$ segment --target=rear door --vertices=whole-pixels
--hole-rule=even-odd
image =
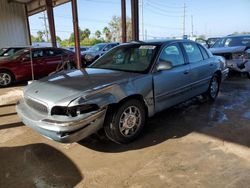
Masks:
[[[171,62],[172,66],[172,69],[168,70],[161,71],[155,72],[153,76],[154,86],[155,104],[155,108],[156,112],[157,112],[169,107],[186,100],[190,97],[190,74],[189,76],[190,66],[185,62],[182,51],[178,43],[174,43],[164,47],[159,57],[158,62]]]
[[[215,67],[215,65],[211,58],[208,55],[205,49],[200,45],[196,43],[192,42],[185,42],[181,44],[183,44],[184,52],[186,54],[188,62],[190,65],[190,71],[193,94],[193,96],[198,95],[206,91],[208,88],[210,81],[212,75]]]
[[[47,49],[45,50],[46,56],[45,63],[46,69],[44,70],[44,74],[47,75],[51,73],[52,72],[56,71],[57,67],[64,61],[63,51],[59,49]]]

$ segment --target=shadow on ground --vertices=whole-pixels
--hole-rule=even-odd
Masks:
[[[80,172],[73,162],[66,156],[62,153],[56,149],[48,145],[44,144],[34,144],[30,145],[15,147],[6,147],[0,148],[0,187],[9,187],[13,188],[16,187],[20,188],[25,187],[68,187],[70,188],[76,186],[83,178]]]
[[[83,146],[95,150],[103,152],[120,152],[139,149],[156,145],[167,140],[183,137],[193,132],[204,134],[208,136],[214,137],[224,141],[226,141],[250,147],[250,99],[249,95],[250,91],[250,85],[245,83],[244,78],[243,80],[235,79],[234,78],[223,83],[220,94],[215,103],[209,103],[200,97],[193,98],[193,99],[182,104],[166,110],[149,119],[142,135],[135,141],[126,145],[119,145],[109,140],[103,136],[92,136],[79,142]],[[248,110],[249,112],[249,116],[247,116]]]

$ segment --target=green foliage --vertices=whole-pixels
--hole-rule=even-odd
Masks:
[[[121,41],[121,18],[118,16],[113,16],[112,19],[107,26],[103,28],[102,32],[98,30],[94,33],[94,37],[90,38],[91,32],[88,28],[81,30],[79,27],[79,31],[80,45],[83,46],[90,46],[94,45],[98,43],[105,42],[117,41]],[[74,33],[71,33],[69,39],[66,39],[62,41],[58,40],[56,41],[59,42],[62,47],[73,46],[74,46]],[[128,41],[132,39],[132,28],[131,19],[127,17],[127,24],[126,22],[127,28],[127,39]],[[103,34],[103,39],[102,37]]]
[[[99,39],[101,37],[101,33],[98,29],[95,33],[95,37]]]

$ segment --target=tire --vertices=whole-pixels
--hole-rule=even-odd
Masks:
[[[142,132],[145,122],[146,115],[145,108],[144,104],[138,100],[133,99],[127,101],[123,103],[117,108],[112,108],[108,110],[104,124],[104,130],[106,134],[107,137],[111,140],[117,143],[128,143],[132,141],[137,138],[140,133]]]
[[[250,80],[250,72],[247,72],[247,76]]]
[[[6,87],[12,84],[14,80],[14,78],[13,74],[7,71],[0,71],[0,87]]]
[[[217,98],[219,92],[220,86],[220,79],[218,75],[216,74],[211,78],[208,90],[203,94],[203,97],[207,99],[212,102],[216,100],[215,99]]]

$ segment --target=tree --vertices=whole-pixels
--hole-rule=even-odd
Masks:
[[[116,16],[113,16],[111,21],[109,23],[109,28],[111,32],[112,36],[112,41],[120,41],[121,35],[121,21],[120,17]]]
[[[105,40],[107,41],[111,41],[112,36],[111,33],[110,29],[108,27],[104,27],[103,29],[103,33],[105,36]]]
[[[56,36],[56,41],[60,43],[61,42],[62,42],[61,38],[58,36]]]
[[[101,36],[101,33],[98,29],[95,33],[95,36],[98,40]]]
[[[45,42],[44,38],[43,38],[45,34],[45,32],[43,31],[38,31],[37,33],[36,42]]]
[[[111,21],[109,23],[109,29],[111,33],[111,37],[113,41],[119,41],[123,40],[121,38],[121,18],[117,16],[113,16]],[[132,27],[131,18],[127,17],[126,19],[127,35],[127,41],[132,40]]]
[[[69,42],[72,43],[76,42],[75,41],[74,36],[74,32],[72,32],[69,38]],[[79,36],[81,42],[84,38],[83,37],[83,32],[79,27]]]
[[[91,33],[91,32],[87,27],[81,34],[81,41],[85,39],[85,38],[89,38],[89,37]]]

